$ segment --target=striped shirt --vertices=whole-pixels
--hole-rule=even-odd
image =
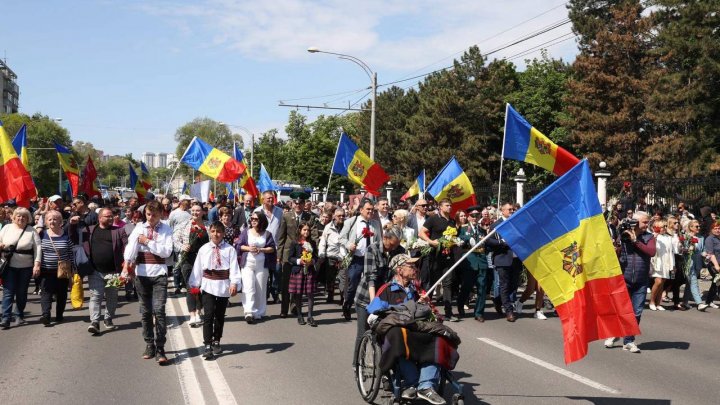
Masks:
[[[41,259],[41,271],[45,273],[52,273],[57,271],[59,260],[69,261],[74,264],[73,246],[74,246],[67,233],[64,233],[60,236],[50,236],[47,231],[44,231],[41,236],[41,248],[42,252]]]

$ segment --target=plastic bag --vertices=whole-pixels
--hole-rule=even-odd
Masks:
[[[74,309],[81,309],[83,305],[84,297],[83,283],[82,279],[79,274],[74,274],[72,279],[71,300],[71,304]]]

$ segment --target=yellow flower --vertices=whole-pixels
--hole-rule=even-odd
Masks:
[[[446,230],[443,232],[443,236],[448,237],[453,237],[457,236],[457,229],[453,227],[449,226],[448,226]]]

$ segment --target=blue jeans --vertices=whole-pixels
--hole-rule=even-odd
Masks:
[[[696,304],[700,304],[703,302],[701,296],[701,292],[698,281],[699,277],[700,270],[699,266],[691,266],[689,273],[689,278],[686,285],[683,298],[685,306],[689,301],[690,296],[692,294],[693,300]]]
[[[397,365],[394,381],[396,390],[399,391],[400,381],[404,380],[403,388],[417,385],[417,389],[420,390],[428,388],[436,389],[439,383],[440,377],[440,368],[434,364],[422,364],[418,373],[417,364],[401,357]]]
[[[3,281],[2,318],[2,322],[9,322],[12,314],[13,302],[16,304],[16,316],[21,319],[24,318],[24,312],[27,301],[27,293],[32,275],[32,267],[20,268],[9,267],[6,273],[6,277]]]
[[[635,283],[630,283],[626,281],[626,285],[630,298],[633,308],[636,319],[639,325],[644,307],[648,287],[647,282]],[[631,343],[635,341],[635,336],[625,336],[623,342],[625,344]]]
[[[357,256],[353,256],[352,260],[347,270],[347,285],[345,293],[345,298],[343,307],[347,309],[351,308],[355,299],[356,292],[364,269],[364,257]]]

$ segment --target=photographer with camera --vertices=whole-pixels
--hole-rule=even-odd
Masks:
[[[622,222],[618,230],[620,235],[620,264],[637,321],[639,324],[644,306],[649,280],[651,258],[656,255],[656,241],[652,233],[647,231],[650,219],[646,212],[638,211],[633,214],[633,219]],[[625,336],[623,340],[623,349],[632,353],[641,353],[635,342],[635,336]],[[610,338],[605,341],[605,348],[612,348],[617,338]]]

